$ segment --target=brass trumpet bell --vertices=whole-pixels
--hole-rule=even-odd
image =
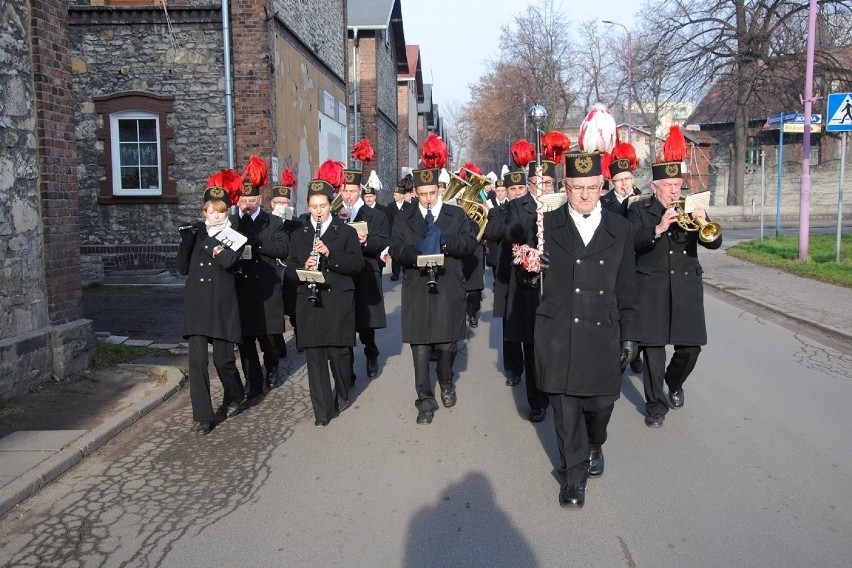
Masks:
[[[722,235],[722,229],[720,225],[714,222],[710,222],[702,218],[697,218],[685,212],[685,200],[681,199],[672,202],[672,206],[675,210],[677,214],[677,224],[683,229],[687,231],[693,232],[697,231],[699,240],[706,243],[714,242]]]
[[[481,198],[480,191],[489,184],[488,179],[465,168],[466,180],[452,173],[451,179],[443,199],[447,201],[455,198],[460,207],[464,210],[468,217],[478,225],[477,240],[482,240],[487,222],[488,210]],[[461,190],[461,196],[457,195]],[[451,185],[453,190],[450,194]]]

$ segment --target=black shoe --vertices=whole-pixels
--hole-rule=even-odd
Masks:
[[[505,385],[512,387],[516,386],[520,383],[521,379],[521,375],[514,373],[506,373],[506,378]]]
[[[564,508],[582,508],[584,504],[585,498],[586,482],[580,483],[569,483],[560,490],[559,497],[559,503]]]
[[[265,380],[265,386],[269,389],[275,388],[280,385],[278,377],[278,367],[277,365],[267,370]]]
[[[669,397],[673,408],[679,408],[683,407],[685,401],[683,388],[672,391],[669,391]]]
[[[650,427],[658,428],[662,427],[665,419],[665,416],[661,414],[655,414],[649,416],[645,418],[645,424]]]
[[[322,420],[317,419],[316,421],[315,419],[315,427],[323,428],[325,427],[329,424],[329,420],[326,419]]]
[[[478,316],[474,315],[472,315],[468,317],[468,323],[471,328],[475,328],[478,327]]]
[[[589,477],[598,477],[602,475],[604,471],[604,457],[601,448],[590,448],[588,458],[588,471]]]
[[[225,418],[231,418],[237,415],[242,412],[245,408],[245,404],[241,402],[233,402],[227,405],[223,405],[219,410],[225,414]]]
[[[441,389],[441,400],[444,407],[447,408],[453,407],[457,401],[457,397],[456,393],[455,388],[451,388],[446,390]]]
[[[529,411],[528,417],[529,421],[534,422],[541,422],[545,420],[546,416],[547,408],[534,408]]]
[[[433,419],[434,414],[435,410],[421,410],[418,412],[417,421],[416,419],[417,424],[426,425],[431,424]]]
[[[199,422],[196,428],[196,433],[200,435],[206,435],[210,433],[214,428],[214,421],[203,421]]]
[[[262,389],[257,389],[253,386],[249,386],[249,387],[245,392],[245,400],[250,401],[255,399],[263,395]]]
[[[639,374],[643,373],[643,363],[641,357],[637,355],[637,356],[630,364],[630,368],[632,372]]]
[[[399,280],[399,276],[397,275],[392,275],[390,278],[391,281],[397,281]]]
[[[344,399],[340,396],[338,394],[336,401],[336,407],[338,412],[341,412],[345,410],[349,405],[349,401],[348,399]]]
[[[377,358],[368,358],[366,365],[366,369],[368,378],[373,379],[378,375],[378,365]]]

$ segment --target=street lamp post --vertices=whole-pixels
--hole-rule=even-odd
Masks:
[[[632,38],[631,33],[627,27],[620,23],[608,20],[602,20],[602,23],[606,24],[619,26],[623,28],[626,34],[627,52],[627,79],[628,101],[627,119],[628,125],[628,142],[632,143],[632,92],[633,88],[632,73]]]

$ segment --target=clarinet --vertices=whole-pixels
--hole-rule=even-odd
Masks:
[[[316,249],[317,245],[320,241],[321,235],[321,220],[319,215],[317,218],[317,226],[315,236],[313,243],[313,251],[310,256],[315,259],[315,265],[314,269],[318,271],[320,270],[320,254]],[[319,301],[319,297],[317,285],[315,282],[309,282],[308,287],[310,292],[308,297],[308,301],[315,305]]]

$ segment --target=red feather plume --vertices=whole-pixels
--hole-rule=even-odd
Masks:
[[[459,178],[466,179],[467,170],[469,171],[482,176],[482,171],[475,163],[471,162],[466,162],[462,167],[459,173]]]
[[[610,164],[615,160],[613,153],[606,154],[601,154],[601,162],[602,174],[604,178],[608,180],[611,179],[611,174],[609,168]]]
[[[372,162],[374,158],[374,151],[368,138],[363,138],[357,142],[353,148],[351,155],[354,160],[361,162]]]
[[[513,144],[510,150],[511,155],[514,162],[519,168],[526,168],[529,163],[535,159],[535,149],[526,139],[522,139]]]
[[[282,186],[291,188],[296,186],[297,182],[293,168],[286,168],[281,174],[281,182]]]
[[[246,166],[243,177],[248,179],[251,184],[258,187],[261,186],[266,185],[268,181],[268,169],[264,160],[256,155],[252,155],[247,166]]]
[[[570,140],[563,132],[555,130],[544,135],[541,140],[542,150],[542,155],[543,159],[551,161],[558,164],[562,161],[570,146]]]
[[[627,159],[630,163],[630,167],[631,171],[635,171],[638,166],[638,160],[634,146],[627,142],[618,142],[610,153],[611,161],[622,159]]]
[[[657,162],[681,162],[686,159],[687,155],[686,140],[679,126],[673,124],[663,146],[661,156],[659,154]]]
[[[327,160],[320,165],[315,174],[315,179],[320,179],[325,181],[335,188],[335,192],[339,190],[345,183],[344,166],[342,162],[331,160]]]
[[[433,133],[426,138],[423,144],[421,154],[421,163],[426,168],[441,168],[445,167],[448,159],[448,149],[446,143],[437,135]]]
[[[208,187],[221,187],[227,191],[231,204],[237,203],[242,195],[243,181],[241,176],[235,171],[231,169],[222,169],[208,179]]]

